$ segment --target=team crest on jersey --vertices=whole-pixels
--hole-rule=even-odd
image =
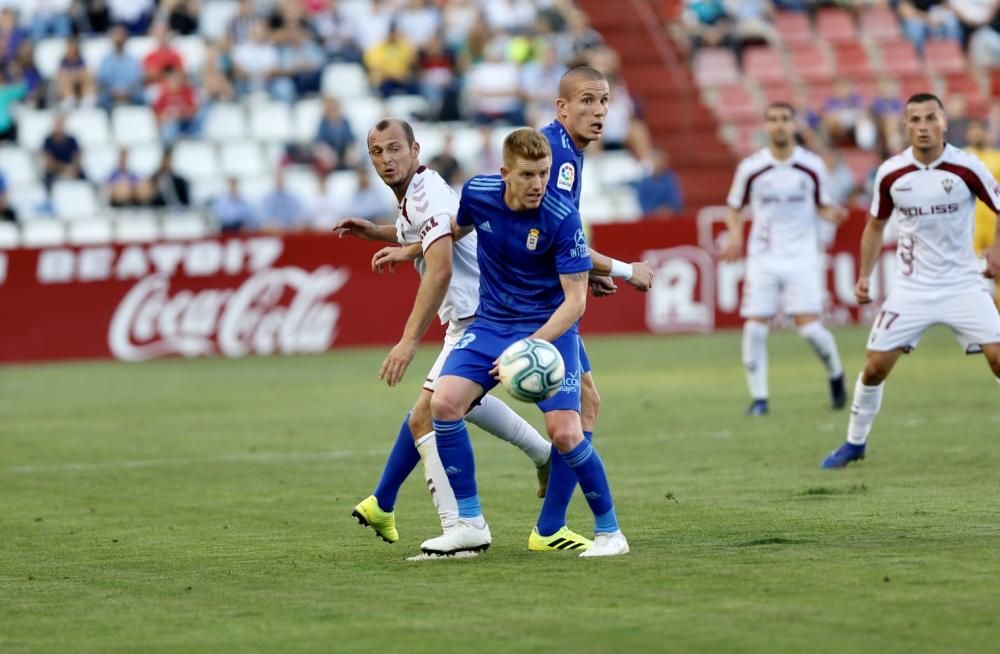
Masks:
[[[538,244],[538,240],[540,233],[538,229],[532,228],[529,232],[527,237],[526,244],[527,249],[532,251],[536,249]]]
[[[942,185],[946,193],[950,193],[953,187],[953,180],[950,178],[946,178],[942,180]]]
[[[575,168],[571,162],[566,162],[560,166],[557,179],[557,188],[564,190],[571,191],[575,181]]]

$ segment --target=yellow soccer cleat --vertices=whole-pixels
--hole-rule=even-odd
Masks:
[[[593,545],[592,541],[563,526],[555,533],[549,536],[541,536],[536,528],[533,529],[528,541],[528,550],[533,551],[585,551]]]
[[[395,519],[394,512],[385,512],[379,506],[376,498],[373,494],[361,502],[352,510],[352,515],[362,526],[371,527],[380,538],[388,543],[393,543],[399,540],[399,535],[395,526]]]

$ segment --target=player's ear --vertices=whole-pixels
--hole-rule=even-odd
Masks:
[[[419,142],[415,141],[414,141],[411,147],[412,147],[412,152],[415,157],[418,157],[420,153],[420,146]]]
[[[566,109],[567,103],[565,99],[561,97],[557,97],[555,102],[557,111],[557,115],[565,118],[567,114]]]

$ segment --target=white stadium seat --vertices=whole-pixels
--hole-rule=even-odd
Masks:
[[[141,143],[147,143],[159,140],[159,133],[155,117],[151,109],[145,106],[117,106],[112,112],[112,126],[115,142],[119,145],[129,146]]]
[[[356,98],[341,102],[341,111],[350,124],[355,134],[362,141],[370,128],[386,115],[382,102],[376,98]]]
[[[66,115],[66,130],[75,137],[82,148],[98,145],[102,145],[110,142],[110,132],[107,114],[103,109],[94,107],[75,109]]]
[[[160,230],[158,222],[154,215],[139,213],[134,215],[122,214],[114,223],[113,228],[114,240],[118,242],[131,243],[153,242],[160,237]]]
[[[23,247],[45,247],[62,245],[66,242],[65,226],[62,222],[50,219],[44,220],[34,220],[23,224],[21,230],[21,241]]]
[[[215,146],[205,141],[183,140],[175,144],[173,152],[173,168],[179,174],[188,179],[214,178],[220,174],[220,167]]]
[[[199,75],[205,59],[205,42],[202,37],[195,35],[178,37],[172,41],[172,45],[176,48],[180,55],[183,62],[185,71],[190,75]]]
[[[199,30],[202,35],[211,41],[215,41],[225,33],[230,20],[237,12],[237,0],[213,0],[201,3],[201,11],[199,21]]]
[[[326,66],[323,71],[321,84],[322,94],[343,99],[371,96],[371,90],[366,73],[360,64],[350,63],[331,63]]]
[[[66,40],[59,38],[46,38],[35,43],[34,50],[34,62],[39,72],[43,77],[48,79],[53,78],[58,70],[66,49]]]
[[[69,243],[79,245],[108,243],[113,240],[112,224],[110,220],[103,218],[83,218],[70,222],[67,226],[68,235],[67,239]]]
[[[301,167],[291,167],[285,170],[285,185],[286,189],[307,205],[312,204],[319,197],[319,184],[316,173],[312,168],[303,166]]]
[[[627,184],[641,179],[644,175],[644,170],[641,163],[626,151],[602,152],[597,163],[601,180],[606,184],[612,186]]]
[[[94,189],[89,182],[78,180],[61,180],[55,182],[52,189],[52,204],[57,217],[70,220],[74,219],[94,216],[98,213],[99,207]]]
[[[165,216],[163,222],[163,238],[174,240],[190,240],[202,238],[212,233],[205,220],[199,213],[184,213]]]
[[[36,218],[48,219],[46,215],[45,207],[48,197],[45,187],[40,183],[26,183],[17,185],[11,185],[10,196],[11,203],[15,208],[20,221],[29,221]]]
[[[0,148],[0,169],[9,185],[33,184],[37,181],[36,164],[31,154],[25,149],[15,146]]]
[[[309,99],[300,100],[294,104],[294,140],[298,142],[305,143],[312,142],[316,135],[323,113],[323,107],[321,99],[311,98]]]
[[[239,185],[241,193],[251,204],[258,204],[264,196],[272,191],[274,187],[274,180],[272,176],[268,175],[248,175],[240,177],[239,181]]]
[[[118,157],[118,148],[111,145],[84,147],[81,158],[81,163],[84,173],[88,179],[97,184],[103,184],[117,165]]]
[[[35,110],[22,107],[17,113],[18,139],[18,144],[30,151],[40,150],[46,137],[51,133],[54,116],[54,112],[50,110]]]
[[[190,180],[190,189],[192,205],[198,207],[205,207],[211,205],[215,198],[222,194],[226,189],[226,181],[219,177],[208,179],[204,179],[194,178]]]
[[[477,128],[465,125],[460,125],[452,132],[453,140],[452,146],[453,154],[462,164],[465,169],[473,173],[478,173],[482,171],[474,171],[475,163],[478,154],[482,148],[482,136]]]
[[[207,115],[203,128],[203,134],[205,138],[218,142],[243,139],[247,134],[246,118],[243,108],[239,104],[219,103],[212,106]]]
[[[265,175],[266,170],[263,155],[258,144],[251,142],[231,142],[223,145],[221,149],[221,165],[224,175],[242,177]]]
[[[430,105],[427,99],[422,96],[416,95],[399,95],[390,97],[385,100],[385,114],[409,120],[415,120],[429,115]]]
[[[159,166],[162,160],[163,152],[163,146],[158,142],[152,143],[140,143],[129,148],[129,166],[130,170],[141,177],[149,177]]]
[[[349,203],[358,186],[357,174],[352,171],[339,171],[329,174],[326,181],[327,187],[327,194],[334,199],[336,206],[343,206]]]
[[[288,104],[281,102],[263,102],[251,104],[249,108],[250,112],[251,134],[254,139],[266,142],[286,142],[292,139],[292,113]]]
[[[138,59],[140,64],[148,54],[153,51],[156,46],[155,38],[151,36],[130,36],[126,42],[125,49],[126,53]]]
[[[105,57],[112,52],[113,48],[109,38],[101,36],[102,37],[90,37],[86,38],[81,41],[81,54],[87,67],[92,73],[96,73]]]
[[[5,221],[0,221],[0,249],[16,249],[20,244],[21,239],[19,227],[13,223]]]

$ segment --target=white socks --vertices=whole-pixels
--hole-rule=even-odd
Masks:
[[[835,340],[831,332],[818,321],[814,321],[799,328],[799,335],[807,341],[824,364],[830,379],[835,379],[844,373]]]
[[[539,467],[543,465],[549,460],[551,448],[550,441],[542,437],[539,432],[500,399],[488,394],[481,399],[480,403],[472,408],[466,416],[466,420],[495,436],[519,448]]]
[[[446,474],[436,447],[435,432],[432,431],[415,441],[415,445],[420,455],[423,464],[426,481],[441,522],[442,529],[446,531],[455,525],[458,519],[458,510],[457,501]]]
[[[883,394],[884,384],[880,384],[876,386],[867,386],[862,383],[862,378],[860,374],[855,386],[847,437],[848,442],[855,445],[862,445],[866,443],[873,421],[879,410]]]
[[[742,360],[745,368],[748,388],[751,398],[755,400],[768,399],[768,387],[767,372],[768,364],[766,344],[769,329],[766,324],[753,321],[746,321],[743,327],[742,352]]]

